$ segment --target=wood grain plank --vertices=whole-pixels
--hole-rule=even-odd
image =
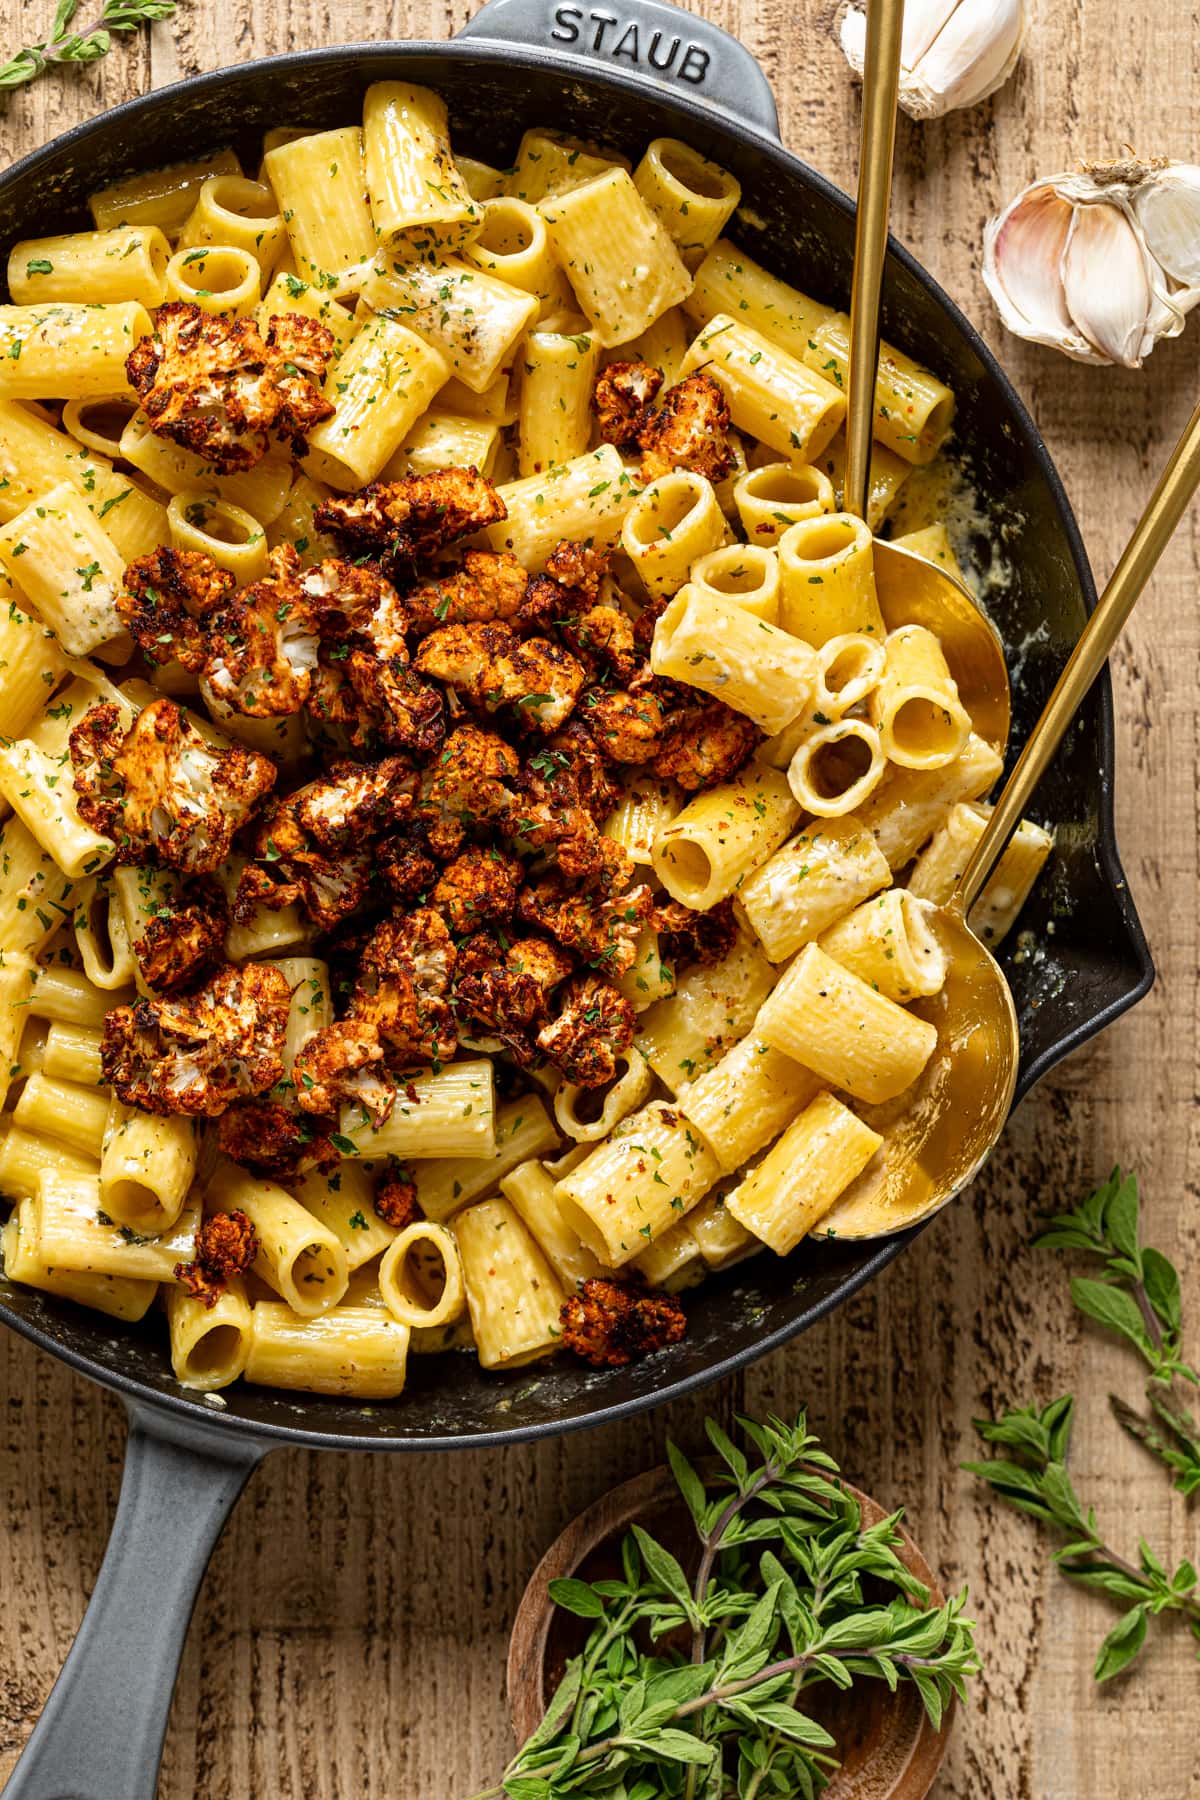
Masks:
[[[1198,1316],[1197,887],[1200,858],[1197,789],[1200,525],[1175,542],[1115,661],[1120,745],[1119,827],[1126,868],[1156,950],[1160,984],[1146,1004],[1061,1069],[1021,1110],[984,1177],[879,1281],[802,1340],[704,1397],[622,1425],[494,1456],[398,1459],[277,1453],[256,1474],[216,1555],[201,1595],[170,1726],[162,1800],[337,1800],[394,1793],[417,1800],[453,1800],[493,1778],[509,1751],[501,1676],[509,1621],[525,1579],[548,1541],[576,1510],[614,1481],[660,1460],[666,1433],[695,1444],[705,1408],[789,1411],[803,1402],[852,1477],[886,1501],[906,1504],[915,1533],[950,1585],[969,1582],[987,1670],[936,1790],[939,1800],[1080,1800],[1139,1791],[1151,1742],[1157,1792],[1197,1800],[1200,1783],[1186,1721],[1196,1678],[1185,1643],[1164,1633],[1144,1673],[1123,1691],[1097,1695],[1087,1671],[1111,1610],[1053,1577],[1035,1527],[990,1505],[957,1463],[975,1453],[972,1414],[1070,1389],[1079,1397],[1073,1463],[1079,1483],[1126,1546],[1141,1531],[1169,1557],[1195,1547],[1185,1510],[1105,1417],[1108,1390],[1137,1391],[1131,1360],[1068,1314],[1062,1265],[1026,1247],[1036,1213],[1076,1194],[1119,1158],[1141,1170],[1150,1236],[1185,1262],[1191,1316]],[[1199,386],[1200,327],[1158,350],[1142,373],[1085,370],[1004,335],[978,278],[982,222],[1030,178],[1133,143],[1143,152],[1191,156],[1200,95],[1200,33],[1168,9],[1142,10],[1134,28],[1112,0],[1072,8],[1039,8],[1032,44],[1013,83],[977,110],[899,134],[894,229],[981,327],[1031,407],[1072,495],[1097,572],[1109,570]],[[7,1334],[0,1341],[0,1504],[8,1550],[0,1562],[0,1780],[9,1772],[68,1648],[99,1562],[119,1483],[120,1407]],[[363,38],[449,36],[476,8],[466,0],[221,0],[194,6],[89,70],[66,71],[0,103],[0,154],[10,159],[118,100],[196,71],[302,46]],[[837,0],[710,0],[695,7],[747,42],[776,86],[785,142],[850,190],[859,105],[832,40]],[[9,8],[8,39],[51,3]]]

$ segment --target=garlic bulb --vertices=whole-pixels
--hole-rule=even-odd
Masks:
[[[902,40],[899,103],[916,120],[938,117],[956,108],[970,107],[997,90],[1011,75],[1019,57],[1026,26],[1026,0],[910,0],[905,10]],[[862,75],[865,49],[866,18],[861,6],[850,6],[841,23],[841,44],[854,73]]]
[[[985,227],[982,277],[1008,329],[1025,339],[1054,347],[1080,362],[1138,368],[1160,338],[1179,335],[1188,311],[1200,301],[1200,167],[1158,159],[1147,163],[1131,158],[1037,180]]]

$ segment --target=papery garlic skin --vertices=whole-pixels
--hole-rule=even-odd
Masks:
[[[1020,337],[1055,348],[1077,361],[1138,368],[1160,338],[1179,335],[1188,311],[1200,301],[1200,169],[1190,165],[1128,159],[1037,180],[985,227],[982,276],[1006,326]]]
[[[952,110],[973,106],[1005,84],[1020,57],[1027,21],[1026,0],[908,0],[902,37],[899,105],[912,117],[919,120],[939,117]],[[843,50],[853,71],[861,77],[865,57],[866,14],[860,7],[851,5],[843,17],[840,33]]]

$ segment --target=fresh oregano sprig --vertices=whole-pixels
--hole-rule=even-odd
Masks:
[[[173,16],[178,0],[105,0],[99,17],[82,31],[74,32],[70,29],[82,0],[58,0],[50,35],[46,40],[23,47],[0,68],[0,90],[11,90],[31,82],[55,64],[88,63],[100,59],[110,51],[113,33],[132,33],[148,22]]]
[[[1101,1279],[1073,1279],[1070,1290],[1074,1303],[1085,1315],[1118,1333],[1138,1350],[1150,1370],[1144,1387],[1150,1413],[1141,1413],[1116,1395],[1109,1398],[1117,1422],[1171,1469],[1176,1487],[1187,1496],[1200,1490],[1200,1427],[1190,1408],[1188,1390],[1200,1384],[1196,1369],[1183,1358],[1181,1285],[1177,1270],[1161,1251],[1140,1245],[1138,1183],[1119,1168],[1073,1211],[1053,1217],[1033,1241],[1035,1247],[1081,1250],[1105,1260]]]
[[[796,1423],[739,1421],[748,1448],[740,1448],[710,1420],[707,1434],[724,1467],[707,1481],[673,1445],[667,1453],[696,1535],[696,1574],[690,1578],[676,1554],[636,1525],[622,1542],[622,1577],[591,1582],[571,1578],[549,1584],[556,1605],[592,1623],[583,1651],[571,1659],[539,1729],[515,1757],[500,1783],[474,1800],[563,1800],[570,1795],[616,1800],[813,1800],[837,1768],[834,1738],[803,1710],[804,1694],[819,1681],[847,1689],[860,1677],[914,1685],[935,1728],[977,1668],[973,1623],[963,1615],[965,1593],[937,1608],[897,1555],[899,1511],[870,1527],[801,1415]]]
[[[1053,1558],[1063,1573],[1076,1582],[1101,1591],[1128,1606],[1100,1647],[1092,1673],[1100,1683],[1118,1674],[1134,1660],[1145,1641],[1148,1618],[1170,1610],[1185,1615],[1195,1636],[1200,1641],[1200,1604],[1195,1567],[1184,1559],[1170,1576],[1144,1540],[1139,1540],[1139,1559],[1136,1565],[1110,1548],[1101,1534],[1093,1508],[1083,1509],[1066,1469],[1074,1401],[1068,1394],[1040,1411],[1032,1407],[1009,1411],[999,1421],[975,1420],[975,1426],[985,1441],[1004,1447],[1011,1455],[962,1466],[983,1480],[1006,1502],[1062,1532],[1069,1539]]]

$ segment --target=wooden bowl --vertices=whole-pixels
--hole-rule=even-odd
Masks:
[[[546,1591],[549,1580],[573,1575],[591,1581],[620,1574],[619,1543],[631,1523],[638,1522],[673,1548],[690,1537],[692,1526],[669,1469],[661,1466],[615,1487],[590,1506],[565,1529],[542,1558],[525,1589],[512,1629],[507,1669],[507,1692],[517,1744],[524,1743],[539,1723],[569,1656],[580,1648],[588,1625],[555,1608]],[[906,1683],[893,1695],[882,1680],[860,1679],[849,1694],[824,1683],[812,1689],[810,1710],[835,1737],[841,1768],[825,1791],[827,1800],[925,1800],[944,1758],[954,1707],[948,1708],[941,1730],[935,1732],[913,1687]],[[942,1605],[945,1596],[916,1544],[901,1525],[900,1557],[909,1571],[930,1589],[932,1605]],[[885,1509],[849,1483],[841,1485],[860,1503],[864,1525],[871,1526],[885,1516]]]

